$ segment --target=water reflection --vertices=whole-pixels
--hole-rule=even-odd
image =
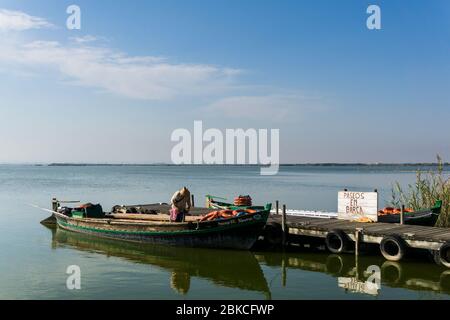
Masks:
[[[170,272],[170,277],[168,281],[175,292],[183,295],[189,292],[192,276],[206,279],[220,286],[252,291],[262,293],[267,300],[271,298],[270,291],[263,273],[259,264],[252,253],[245,251],[234,251],[184,248],[150,245],[105,239],[71,232],[58,228],[52,228],[52,248],[70,248],[89,252],[93,252],[125,259],[134,263],[146,264],[158,267]]]
[[[268,272],[275,272],[281,274],[281,288],[272,289],[274,298],[281,298],[285,297],[282,287],[287,285],[296,287],[296,283],[291,283],[287,271],[292,270],[320,272],[331,276],[330,280],[335,281],[335,285],[346,292],[355,292],[366,295],[377,296],[382,292],[384,287],[401,288],[418,291],[440,293],[450,295],[450,270],[442,268],[434,264],[425,262],[420,263],[410,262],[401,263],[385,261],[382,257],[374,256],[362,256],[357,259],[352,255],[344,255],[330,254],[315,251],[309,252],[288,252],[284,253],[270,252],[255,252],[183,248],[138,244],[105,239],[70,232],[59,229],[52,229],[52,248],[68,248],[121,258],[136,263],[156,266],[170,273],[167,282],[174,291],[181,295],[187,294],[191,287],[192,278],[200,278],[222,287],[235,288],[260,293],[267,299],[272,299],[272,294],[261,266]],[[307,292],[301,296],[308,299]]]
[[[414,262],[410,262],[400,263],[387,261],[380,257],[374,256],[364,256],[357,259],[352,255],[341,255],[313,252],[309,253],[287,253],[283,254],[267,253],[259,253],[255,255],[258,261],[267,265],[284,269],[297,269],[325,273],[335,277],[337,285],[346,291],[357,292],[374,296],[378,295],[383,288],[383,285],[395,288],[402,288],[420,291],[432,291],[438,293],[450,294],[450,270],[443,268],[431,263],[424,262],[420,263]],[[289,279],[286,279],[286,271],[282,269],[282,282],[289,283]]]

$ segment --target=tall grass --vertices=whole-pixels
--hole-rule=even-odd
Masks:
[[[436,200],[441,200],[443,201],[441,214],[435,226],[444,227],[450,227],[450,178],[444,174],[444,164],[440,156],[437,156],[437,164],[435,168],[427,171],[418,170],[416,173],[416,180],[415,184],[410,184],[405,192],[399,182],[395,183],[392,188],[392,197],[390,203],[390,205],[397,207],[404,205],[413,209],[418,210],[431,207],[435,204]]]

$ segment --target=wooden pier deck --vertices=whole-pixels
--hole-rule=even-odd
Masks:
[[[267,244],[283,245],[288,244],[303,244],[301,238],[307,237],[324,240],[328,250],[334,253],[353,251],[358,255],[362,244],[379,245],[382,254],[387,260],[400,261],[410,249],[421,249],[430,250],[433,254],[436,262],[450,268],[450,228],[442,228],[391,223],[370,223],[354,222],[332,218],[287,215],[283,215],[283,209],[280,214],[271,214],[263,236]],[[162,213],[168,213],[170,206],[166,204],[139,205],[148,209],[152,209]],[[209,208],[193,207],[189,214],[194,216],[206,214],[214,210]],[[332,248],[331,242],[338,248]],[[277,226],[270,229],[271,224]],[[343,245],[339,249],[339,241]]]
[[[380,244],[383,238],[389,236],[396,235],[400,237],[412,248],[435,250],[439,250],[443,244],[450,242],[450,229],[446,228],[406,225],[387,223],[368,223],[354,222],[336,219],[328,219],[308,217],[286,216],[286,226],[288,235],[294,235],[309,236],[319,238],[325,238],[330,231],[335,230],[342,230],[352,241],[356,241],[356,233],[359,232],[359,242],[366,243]],[[282,224],[282,215],[271,215],[269,219],[269,223],[277,223]]]

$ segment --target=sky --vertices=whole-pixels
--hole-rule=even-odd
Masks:
[[[233,128],[280,129],[280,163],[332,162],[432,162],[438,154],[450,162],[450,2],[445,0],[338,1],[200,0],[122,1],[0,0],[0,163],[70,162],[133,163],[171,162],[171,133],[178,128],[193,129],[194,120],[202,120],[204,128]],[[366,25],[367,7],[373,3],[381,8],[381,30],[369,30]],[[68,30],[66,8],[73,3],[81,8],[81,30]]]

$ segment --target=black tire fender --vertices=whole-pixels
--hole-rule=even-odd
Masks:
[[[437,250],[429,249],[428,252],[429,252],[429,256],[430,262],[434,262],[436,265],[441,266],[442,266],[439,255],[439,250]]]
[[[345,232],[339,229],[335,229],[328,232],[325,239],[326,248],[331,252],[336,254],[345,252],[349,250],[351,240],[349,238]]]
[[[407,245],[403,239],[398,235],[390,235],[383,238],[380,244],[380,250],[384,258],[389,261],[399,261],[403,259],[406,253],[407,249]]]
[[[280,246],[282,243],[282,228],[280,224],[275,222],[271,222],[266,225],[264,229],[264,241],[270,245],[273,246]]]

